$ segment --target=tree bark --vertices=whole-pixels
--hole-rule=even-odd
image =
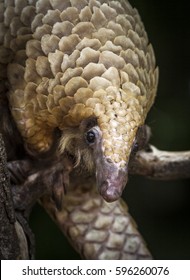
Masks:
[[[15,224],[18,229],[19,225],[16,222],[14,209],[13,204],[10,187],[10,183],[8,173],[6,160],[6,156],[4,144],[1,134],[0,135],[0,258],[3,259],[19,259],[20,253],[20,249],[19,242],[16,231],[15,226]]]
[[[129,172],[133,174],[145,176],[151,179],[162,180],[170,180],[183,179],[190,178],[190,151],[175,151],[177,152],[162,151],[151,145],[150,144],[150,149],[146,151],[145,150],[139,151],[131,164]]]

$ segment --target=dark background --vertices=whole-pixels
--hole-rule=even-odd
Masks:
[[[151,143],[163,150],[190,150],[190,21],[189,6],[187,1],[163,1],[141,0],[131,0],[130,3],[138,9],[144,23],[151,42],[154,48],[160,72],[160,76],[158,92],[156,101],[147,119],[147,124],[151,126],[153,136],[152,137]],[[190,180],[180,180],[167,182],[161,181],[153,181],[140,177],[131,176],[129,182],[123,195],[128,204],[130,212],[137,223],[140,231],[145,239],[155,259],[190,259]],[[79,259],[78,254],[74,252],[70,245],[46,214],[39,206],[35,206],[31,218],[31,225],[36,237],[36,259]]]

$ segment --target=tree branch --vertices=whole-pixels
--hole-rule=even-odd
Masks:
[[[131,163],[129,173],[133,174],[145,176],[151,179],[162,180],[172,180],[190,178],[190,151],[180,151],[176,152],[162,151],[151,145],[150,150],[146,151],[143,150],[137,153],[135,158],[133,162]]]

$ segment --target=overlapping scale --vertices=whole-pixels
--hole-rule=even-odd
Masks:
[[[2,12],[0,44],[1,52],[0,62],[2,66],[9,63],[8,72],[8,78],[10,86],[10,102],[13,116],[22,135],[30,149],[41,152],[49,149],[53,141],[53,131],[56,126],[62,130],[68,127],[78,126],[83,119],[92,116],[96,116],[103,135],[103,150],[106,156],[121,166],[127,161],[137,129],[145,120],[146,116],[154,101],[158,79],[158,71],[156,67],[153,47],[149,44],[146,32],[137,10],[132,8],[128,1],[77,0],[40,0],[28,1],[15,0],[7,5],[1,6]],[[5,72],[1,71],[1,79],[5,79]]]

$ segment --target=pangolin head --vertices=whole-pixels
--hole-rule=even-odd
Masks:
[[[94,92],[87,90],[86,95],[87,99],[85,104],[76,104],[77,109],[72,109],[66,118],[70,125],[66,128],[64,125],[62,137],[60,141],[60,152],[66,151],[75,156],[76,163],[76,167],[81,165],[84,171],[88,170],[96,173],[97,186],[100,193],[105,200],[109,202],[115,201],[120,197],[128,179],[128,164],[133,147],[137,145],[137,138],[142,135],[144,121],[145,115],[143,109],[138,99],[133,93],[111,86],[107,90],[100,89]],[[90,92],[94,97],[87,96]],[[72,122],[73,128],[70,127]]]
[[[32,2],[28,7],[17,7],[18,3],[14,2],[14,6],[10,13],[6,9],[4,26],[6,35],[3,49],[5,53],[9,47],[14,54],[14,59],[8,66],[7,75],[10,88],[9,95],[10,107],[13,117],[29,151],[45,152],[51,147],[54,140],[54,130],[58,128],[62,134],[59,145],[61,153],[67,152],[74,156],[77,166],[84,166],[85,170],[95,170],[99,192],[108,201],[116,200],[120,196],[127,181],[128,164],[138,130],[144,123],[146,116],[154,101],[158,79],[158,71],[156,67],[154,53],[137,10],[132,8],[128,1],[100,1],[77,1],[73,0],[63,1],[49,1],[46,7],[41,1]],[[20,22],[15,26],[15,19],[20,17]],[[7,32],[10,25],[11,33]],[[11,57],[4,54],[5,58]]]

